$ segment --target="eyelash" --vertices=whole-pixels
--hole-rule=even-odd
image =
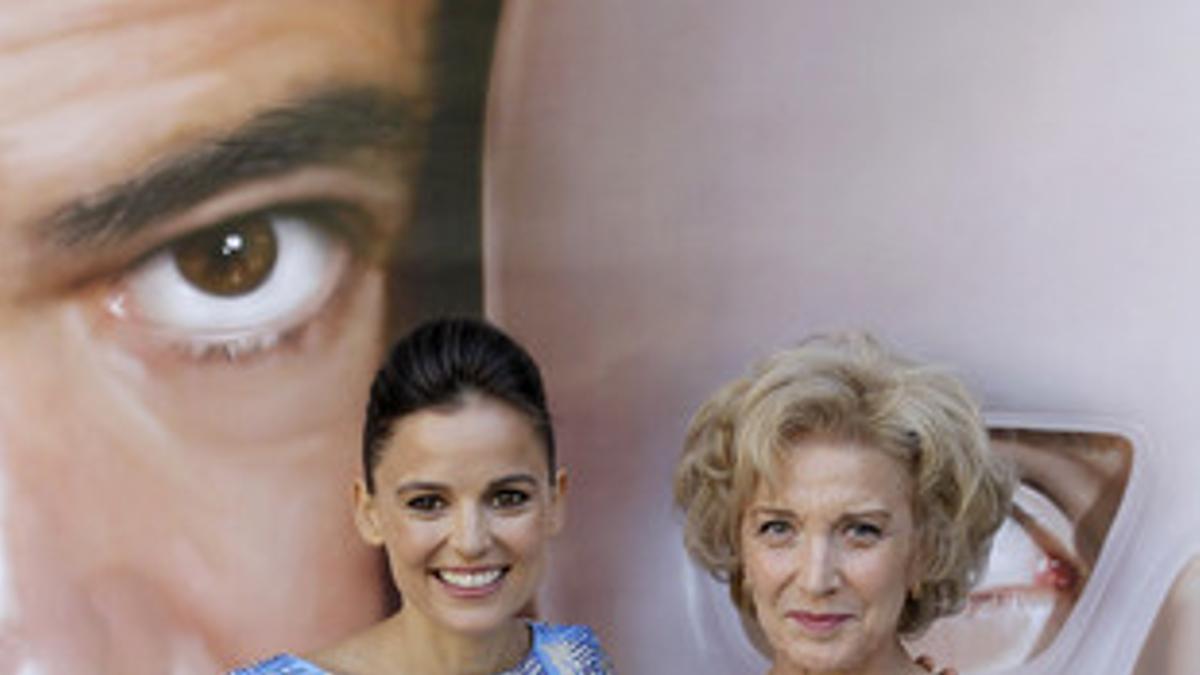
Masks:
[[[502,510],[510,510],[517,509],[525,505],[530,501],[531,495],[527,492],[515,489],[502,489],[493,494],[490,500],[493,507]]]
[[[489,500],[491,507],[500,510],[513,510],[521,508],[531,501],[532,495],[528,492],[516,489],[501,489],[492,494]],[[422,512],[432,512],[441,510],[447,506],[446,500],[439,495],[431,494],[415,496],[406,501],[406,506],[412,510]]]
[[[864,522],[853,522],[846,525],[844,532],[847,538],[855,545],[867,545],[872,544],[878,541],[882,538],[883,532],[882,528],[872,523]]]
[[[437,495],[420,495],[410,499],[406,502],[406,506],[411,510],[425,513],[430,513],[440,510],[446,506],[445,500],[441,497]]]
[[[757,526],[757,533],[761,536],[771,538],[780,538],[791,534],[792,530],[791,524],[786,521],[778,519],[773,519],[762,522]]]
[[[106,308],[113,317],[133,322],[182,355],[200,363],[214,359],[240,362],[294,342],[342,285],[354,259],[365,254],[372,224],[364,212],[353,204],[342,201],[301,201],[272,205],[231,216],[157,246],[130,265],[116,279],[120,290],[109,297]],[[263,276],[245,290],[222,295],[197,285],[180,267],[179,257],[202,236],[242,231],[255,225],[268,227],[274,254]],[[193,310],[206,308],[209,334],[181,309],[173,309],[165,296],[200,298],[191,304],[175,303]],[[236,325],[212,326],[223,313],[226,318],[257,309],[262,316],[229,320]],[[274,293],[277,306],[293,306],[286,311],[267,309],[261,296]],[[279,279],[297,280],[290,288]],[[227,273],[223,267],[214,276]]]
[[[872,544],[880,540],[883,534],[882,528],[872,523],[862,522],[850,522],[842,528],[842,532],[852,545],[859,546],[864,546]],[[779,540],[791,536],[794,529],[790,522],[779,519],[771,519],[760,523],[756,529],[758,536],[769,539]]]

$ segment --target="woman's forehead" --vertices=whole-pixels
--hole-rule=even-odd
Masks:
[[[891,505],[908,504],[913,493],[911,476],[904,463],[885,451],[855,443],[825,438],[815,438],[797,442],[767,454],[766,466],[752,468],[751,488],[744,499],[746,505],[776,504],[781,505],[835,504],[848,509],[862,509],[879,504],[879,498]]]
[[[394,479],[431,472],[449,479],[459,475],[498,474],[524,469],[536,469],[539,476],[545,476],[547,459],[543,443],[527,416],[512,406],[491,397],[472,395],[450,405],[424,408],[397,419],[383,447],[377,475]]]

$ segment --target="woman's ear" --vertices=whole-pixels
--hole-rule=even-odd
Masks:
[[[555,474],[552,487],[550,521],[550,532],[551,536],[557,535],[565,525],[566,517],[566,503],[565,496],[568,486],[568,479],[565,469],[559,468]]]
[[[362,479],[356,479],[354,483],[354,516],[355,524],[362,539],[367,543],[373,546],[379,546],[383,544],[383,539],[374,497],[368,489]]]

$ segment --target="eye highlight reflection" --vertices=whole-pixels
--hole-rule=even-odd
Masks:
[[[278,248],[275,224],[272,214],[256,214],[187,237],[172,249],[172,257],[176,267],[183,277],[198,290],[220,296],[240,296],[254,290],[264,282],[274,269]]]
[[[134,331],[152,343],[201,360],[216,355],[232,361],[272,349],[312,321],[329,302],[350,272],[351,262],[367,237],[351,206],[327,203],[303,203],[294,205],[275,206],[237,216],[166,243],[145,256],[113,283],[104,303],[107,313],[119,322],[123,330]]]
[[[1125,438],[1112,434],[1004,428],[990,431],[994,450],[1015,462],[1021,483],[1015,495],[1013,512],[996,535],[986,573],[969,597],[963,613],[938,621],[911,646],[915,652],[932,654],[938,662],[954,664],[960,673],[983,673],[1015,667],[1029,661],[1052,644],[1086,587],[1122,498],[1132,465],[1133,445]]]

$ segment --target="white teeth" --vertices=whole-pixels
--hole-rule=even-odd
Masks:
[[[476,572],[461,572],[442,571],[438,572],[439,578],[449,584],[460,587],[472,589],[486,586],[498,580],[502,574],[502,570],[498,569]]]

